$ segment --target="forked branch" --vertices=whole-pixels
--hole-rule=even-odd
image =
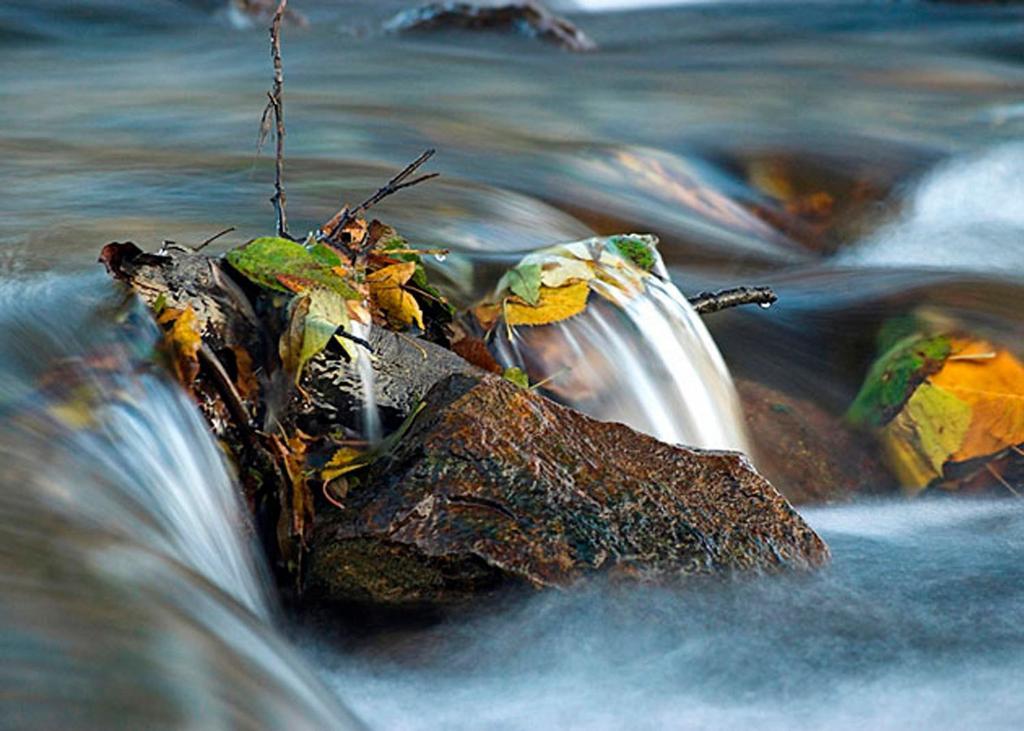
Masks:
[[[391,195],[401,190],[433,178],[438,177],[439,173],[431,173],[408,179],[436,153],[435,149],[427,149],[419,157],[404,168],[371,196],[353,209],[345,206],[334,215],[315,235],[318,240],[336,244],[343,244],[338,239],[339,234],[345,229],[346,225],[363,214],[371,207]]]

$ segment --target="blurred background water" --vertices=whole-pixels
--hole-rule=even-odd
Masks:
[[[72,360],[100,395],[106,443],[85,445],[67,423],[6,418],[2,428],[0,636],[19,690],[0,699],[2,726],[155,727],[319,727],[346,724],[345,701],[373,727],[780,728],[1018,728],[1024,724],[1020,573],[1020,508],[1012,503],[885,504],[811,510],[807,517],[832,545],[836,564],[816,578],[693,587],[683,592],[600,589],[530,601],[472,623],[371,642],[350,636],[329,652],[318,638],[301,635],[304,660],[285,641],[231,500],[230,476],[210,467],[213,448],[187,404],[154,375],[99,375],[87,356],[116,316],[113,291],[94,270],[98,249],[109,240],[196,243],[229,225],[238,229],[216,243],[223,249],[270,230],[272,159],[255,155],[258,119],[270,77],[263,24],[244,27],[212,1],[8,0],[0,5],[0,247],[3,404],[17,414],[55,360]],[[921,304],[967,322],[1019,350],[1024,323],[1024,7],[1010,5],[866,2],[563,3],[601,50],[574,55],[526,38],[486,34],[387,35],[379,26],[407,2],[293,2],[311,25],[285,30],[288,189],[293,230],[313,229],[343,203],[361,200],[427,146],[439,149],[432,166],[443,178],[394,196],[375,211],[416,244],[457,250],[443,268],[453,295],[470,299],[484,287],[479,272],[534,248],[593,234],[655,232],[675,282],[685,293],[736,283],[771,284],[780,295],[779,305],[707,318],[729,367],[841,411],[859,385],[877,323]],[[140,438],[176,446],[134,475],[112,457]],[[92,715],[73,715],[72,697],[94,703]],[[255,697],[271,711],[248,714]],[[230,658],[264,647],[241,665]]]

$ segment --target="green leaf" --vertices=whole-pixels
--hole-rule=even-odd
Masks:
[[[289,323],[279,342],[279,352],[286,372],[293,375],[295,382],[299,382],[305,365],[324,349],[338,330],[348,328],[349,320],[345,299],[332,289],[316,288],[294,299],[290,309]],[[347,345],[349,341],[343,341],[339,338],[343,345]],[[345,348],[350,354],[355,351]]]
[[[655,250],[657,240],[654,236],[635,234],[619,235],[610,237],[608,241],[618,252],[622,257],[627,259],[642,270],[649,272],[653,269],[657,261]]]
[[[332,247],[321,242],[317,242],[308,250],[314,260],[327,267],[335,267],[341,265],[341,258],[336,250]]]
[[[269,289],[280,292],[295,292],[312,285],[319,285],[334,291],[346,299],[360,299],[359,293],[328,266],[324,262],[328,257],[324,249],[319,249],[316,256],[301,243],[275,237],[263,237],[254,240],[239,248],[228,252],[226,256],[228,263],[252,282]]]
[[[527,374],[521,369],[517,367],[508,367],[502,374],[503,378],[521,388],[528,389],[530,385]]]
[[[882,426],[893,419],[921,383],[929,376],[939,371],[950,353],[950,342],[947,336],[929,337],[915,334],[899,340],[872,365],[858,394],[847,413],[847,418],[853,423],[860,426]]]
[[[542,266],[538,263],[523,264],[509,271],[506,276],[508,289],[533,307],[539,303],[540,295]]]

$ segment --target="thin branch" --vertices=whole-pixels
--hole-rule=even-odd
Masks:
[[[1016,497],[1020,498],[1024,497],[995,469],[991,463],[987,463],[985,466],[986,470],[1005,488]]]
[[[411,180],[407,179],[435,154],[436,150],[428,149],[391,179],[366,200],[352,210],[346,206],[337,212],[316,234],[317,240],[338,244],[344,243],[337,240],[337,236],[345,227],[350,222],[387,197],[405,188],[413,186],[430,179],[438,177],[438,173],[425,174]]]
[[[249,415],[241,397],[222,363],[213,350],[206,343],[202,343],[197,354],[201,365],[210,375],[215,385],[231,415],[241,430],[246,441],[251,443],[253,434]]]
[[[764,286],[760,287],[738,287],[715,292],[702,292],[688,300],[698,314],[703,315],[713,313],[725,309],[748,304],[757,304],[763,307],[768,307],[778,300],[777,296],[771,288]]]
[[[217,239],[235,230],[234,226],[226,228],[203,241],[200,245],[195,248],[193,252],[197,252],[201,250]]]
[[[270,200],[274,204],[277,235],[289,239],[286,209],[286,197],[283,185],[284,145],[285,131],[283,92],[283,67],[281,55],[281,42],[280,33],[282,20],[286,10],[287,0],[280,0],[274,15],[270,29],[271,51],[274,71],[272,92],[268,92],[268,103],[264,110],[261,120],[261,140],[265,139],[269,125],[269,114],[273,112],[275,123],[276,148],[275,153],[275,192]]]

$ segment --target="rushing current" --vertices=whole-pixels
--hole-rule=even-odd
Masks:
[[[271,229],[271,160],[255,155],[258,119],[270,78],[265,29],[240,23],[215,0],[8,0],[0,6],[0,565],[0,728],[62,728],[697,729],[1016,729],[1024,726],[1023,509],[1018,501],[889,499],[800,509],[831,547],[833,564],[809,577],[755,577],[661,589],[600,585],[528,597],[426,628],[296,627],[278,611],[230,471],[193,405],[148,359],[156,334],[141,312],[97,271],[96,252],[109,241],[198,243],[229,225],[237,228],[210,248],[233,246]],[[695,334],[677,289],[652,292],[639,313],[607,308],[565,329],[594,371],[616,369],[626,385],[592,399],[592,414],[646,426],[661,437],[734,444],[737,420],[712,393],[729,378],[767,383],[841,414],[860,384],[876,325],[915,306],[986,329],[1010,344],[1024,342],[1024,7],[855,0],[728,2],[561,1],[601,50],[576,56],[523,37],[448,33],[407,37],[382,34],[380,25],[407,2],[291,1],[311,26],[286,29],[287,181],[293,229],[314,228],[346,202],[358,202],[426,147],[441,178],[388,199],[374,211],[419,246],[454,250],[438,273],[452,299],[467,303],[484,294],[496,271],[540,246],[622,232],[654,232],[673,283],[684,294],[739,284],[769,284],[780,294],[777,306],[710,315]],[[672,388],[699,403],[673,401]]]

